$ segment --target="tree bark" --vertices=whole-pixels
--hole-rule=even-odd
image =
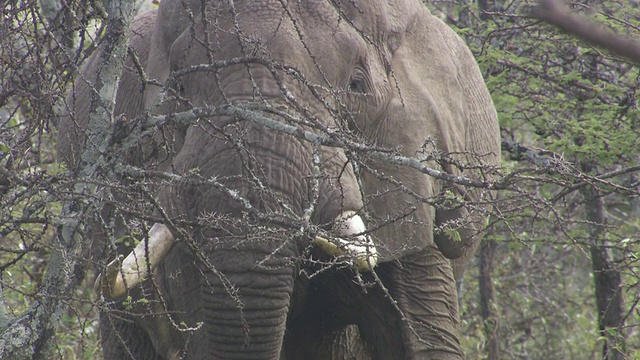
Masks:
[[[600,335],[605,339],[603,346],[603,359],[610,360],[618,360],[627,359],[624,330],[623,293],[621,273],[612,263],[608,249],[605,234],[606,219],[603,199],[597,189],[589,186],[580,190],[585,198],[586,218],[589,225],[589,234],[592,240],[590,248],[598,314]]]
[[[110,172],[107,162],[107,155],[113,129],[112,118],[117,88],[127,53],[127,36],[129,25],[135,14],[136,2],[127,0],[104,1],[108,13],[105,40],[105,47],[92,101],[86,141],[74,191],[79,195],[77,200],[64,204],[62,216],[66,223],[60,227],[53,244],[54,248],[47,264],[46,276],[38,299],[22,314],[8,321],[0,330],[0,359],[48,359],[54,345],[55,331],[66,308],[64,299],[72,293],[78,284],[78,280],[74,273],[82,242],[82,234],[87,232],[89,225],[85,228],[84,220],[87,215],[101,210],[102,204],[98,199],[102,199],[104,194],[92,179]],[[80,195],[91,195],[86,198]]]
[[[479,281],[480,311],[484,326],[486,339],[484,350],[489,360],[495,360],[499,359],[499,344],[498,340],[499,324],[499,320],[494,310],[495,296],[493,281],[494,260],[497,243],[486,235],[481,243],[479,253]]]

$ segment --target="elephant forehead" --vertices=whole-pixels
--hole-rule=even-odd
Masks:
[[[389,1],[351,0],[340,0],[335,2],[342,17],[355,27],[360,34],[377,44],[382,44],[387,46],[391,53],[395,52],[402,40],[403,35],[409,25],[413,20],[418,10],[422,11],[423,5],[419,2],[411,0]]]
[[[239,2],[229,9],[227,2],[207,3],[207,22],[197,19],[195,29],[186,29],[171,47],[171,68],[175,70],[184,69],[194,65],[240,58],[258,57],[293,67],[305,78],[304,82],[317,84],[324,88],[344,88],[349,86],[355,68],[359,61],[366,65],[366,79],[370,80],[369,93],[373,93],[378,109],[384,106],[390,89],[388,76],[393,55],[403,41],[407,25],[413,16],[397,15],[408,6],[402,2],[396,4],[374,1],[360,2],[310,1],[296,2],[263,1],[259,2]],[[197,71],[186,77],[183,82],[187,97],[195,104],[216,104],[223,100],[256,100],[243,98],[248,94],[258,95],[257,98],[278,99],[285,93],[274,76],[278,76],[260,65],[240,64],[220,69],[218,73]],[[297,98],[301,97],[299,91],[305,91],[305,85],[289,74],[282,77],[289,91]]]

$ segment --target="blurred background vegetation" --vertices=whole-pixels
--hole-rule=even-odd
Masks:
[[[601,359],[640,358],[638,274],[640,207],[638,196],[638,170],[640,147],[640,115],[637,102],[638,66],[584,42],[528,15],[537,3],[522,1],[478,1],[433,1],[427,5],[464,38],[478,60],[499,114],[502,136],[504,173],[519,174],[514,184],[519,190],[502,192],[503,202],[479,253],[477,265],[467,274],[461,298],[464,342],[470,359]],[[571,11],[589,20],[595,28],[609,29],[622,36],[640,39],[640,10],[636,1],[579,1],[569,3]]]
[[[534,3],[523,1],[435,1],[426,2],[430,9],[464,38],[479,62],[499,114],[503,145],[504,187],[481,249],[460,287],[463,343],[468,359],[640,359],[639,261],[640,257],[640,115],[637,100],[639,70],[636,64],[587,43],[529,15]],[[105,17],[99,1],[61,1],[10,1],[0,4],[0,249],[0,327],[29,308],[42,294],[43,277],[58,226],[62,225],[61,200],[68,198],[71,180],[55,161],[53,136],[56,109],[83,60],[90,55]],[[101,359],[96,302],[90,266],[80,261],[73,271],[85,282],[61,299],[67,307],[55,332],[54,357],[68,359]],[[622,36],[640,39],[640,7],[636,0],[616,1],[578,1],[569,4],[571,11]],[[145,0],[144,8],[157,6]]]

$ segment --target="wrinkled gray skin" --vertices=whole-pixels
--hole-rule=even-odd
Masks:
[[[310,279],[300,271],[313,272],[317,268],[299,259],[307,255],[308,240],[286,241],[275,239],[243,241],[211,231],[192,234],[201,250],[199,260],[183,242],[175,246],[156,271],[154,277],[175,325],[170,322],[156,295],[147,295],[150,304],[133,309],[143,314],[152,311],[162,314],[131,317],[101,315],[105,359],[206,359],[325,359],[329,358],[388,359],[463,359],[459,338],[455,279],[460,277],[477,246],[481,216],[461,210],[444,210],[416,200],[416,194],[429,199],[448,190],[469,200],[479,200],[480,192],[446,184],[407,168],[367,159],[365,164],[378,172],[360,171],[361,189],[342,149],[321,147],[323,178],[312,222],[326,226],[343,211],[352,210],[363,215],[381,254],[381,263],[374,269],[396,304],[392,304],[379,284],[363,291],[349,268],[329,269]],[[200,0],[191,1],[194,27],[179,0],[163,0],[158,12],[145,13],[135,21],[130,45],[136,50],[149,77],[164,83],[170,73],[196,64],[254,56],[295,67],[321,94],[342,116],[332,116],[301,81],[278,71],[278,75],[291,95],[287,101],[271,73],[261,64],[235,65],[213,72],[195,72],[181,78],[176,88],[194,107],[265,100],[298,115],[305,110],[323,125],[342,130],[347,123],[352,133],[380,147],[398,149],[405,156],[419,156],[429,151],[428,137],[438,150],[462,162],[497,164],[499,160],[499,133],[495,110],[475,61],[461,39],[417,1],[237,1],[233,10],[224,2],[207,1],[204,18]],[[276,191],[276,195],[259,192],[246,181],[228,180],[226,184],[251,201],[255,209],[279,211],[284,207],[300,216],[313,197],[310,182],[313,172],[312,145],[243,120],[223,127],[229,118],[202,119],[185,130],[163,129],[163,136],[175,151],[152,153],[130,161],[181,174],[196,170],[204,178],[240,175],[246,178],[254,175]],[[159,190],[158,199],[171,217],[193,220],[204,214],[240,214],[241,206],[224,194],[210,188],[176,184]],[[149,85],[143,94],[137,75],[132,71],[124,72],[115,111],[134,119],[147,107],[154,113],[167,113],[185,106],[172,103],[153,107],[160,89]],[[74,167],[88,113],[88,83],[78,80],[74,96],[68,98],[76,116],[61,119],[59,153]],[[463,241],[455,241],[433,230],[436,225],[460,219],[468,221],[459,231]],[[204,257],[237,288],[243,310],[225,291],[218,276],[202,262]],[[481,179],[480,173],[428,159],[423,164],[451,173]],[[92,57],[81,73],[89,81],[95,78],[97,56]],[[247,151],[238,151],[221,133],[231,138],[240,131]],[[188,326],[202,325],[197,331],[177,331],[182,322]],[[402,220],[385,225],[387,219],[406,213]],[[251,230],[241,226],[234,233],[248,235]],[[363,280],[373,282],[372,274],[362,274]],[[342,90],[331,96],[324,88]],[[411,191],[398,191],[398,181]],[[133,299],[144,295],[132,288]]]

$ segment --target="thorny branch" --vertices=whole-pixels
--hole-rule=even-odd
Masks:
[[[53,338],[61,313],[66,308],[60,297],[72,292],[79,280],[74,275],[77,254],[80,250],[84,229],[83,218],[86,213],[101,210],[101,204],[80,201],[64,205],[63,214],[64,221],[55,240],[55,250],[49,259],[42,290],[43,298],[33,304],[25,313],[3,326],[0,341],[0,358],[46,358],[51,350]],[[90,115],[89,127],[92,131],[89,135],[85,149],[82,154],[82,160],[78,177],[82,179],[93,179],[104,160],[100,161],[108,146],[111,131],[108,125],[115,101],[118,79],[123,67],[125,58],[128,26],[134,15],[134,2],[122,5],[115,1],[109,1],[106,5],[111,15],[107,20],[107,33],[105,37],[103,64],[99,70],[96,96],[92,97],[92,111]],[[78,183],[75,189],[78,194],[95,194],[101,190],[83,183]]]
[[[598,175],[588,175],[580,172],[560,155],[511,142],[503,144],[503,150],[513,153],[513,160],[526,160],[535,167],[513,171],[493,183],[450,174],[426,165],[428,160],[422,153],[412,157],[401,155],[399,149],[377,148],[341,131],[324,128],[290,96],[280,76],[292,76],[307,86],[320,102],[327,97],[320,93],[335,94],[338,90],[324,88],[310,82],[295,68],[263,59],[246,57],[197,66],[172,74],[164,89],[165,96],[178,96],[172,90],[172,83],[188,73],[200,71],[211,72],[236,64],[257,64],[267,67],[273,74],[287,103],[285,107],[270,106],[264,102],[196,108],[179,113],[138,119],[132,132],[129,124],[117,122],[112,143],[100,149],[100,153],[111,153],[116,150],[114,157],[103,164],[104,169],[113,166],[113,174],[136,182],[129,185],[115,180],[90,178],[80,181],[88,188],[105,190],[88,194],[77,189],[61,190],[68,186],[62,177],[39,178],[39,173],[21,174],[0,166],[0,200],[3,210],[21,202],[27,201],[36,193],[41,195],[40,202],[53,202],[64,197],[79,201],[116,206],[119,217],[135,217],[138,221],[163,222],[177,232],[186,227],[209,228],[230,220],[214,218],[213,214],[192,223],[170,218],[150,193],[143,196],[146,202],[153,203],[153,213],[132,202],[125,202],[108,192],[130,195],[129,199],[140,198],[140,192],[164,182],[186,182],[190,184],[216,187],[233,198],[254,216],[289,229],[299,230],[307,226],[319,193],[319,180],[322,175],[318,150],[322,146],[345,148],[351,162],[420,201],[434,204],[442,199],[422,199],[408,187],[390,177],[379,174],[363,165],[364,159],[375,159],[403,167],[408,167],[446,182],[489,189],[506,189],[501,206],[494,208],[495,216],[492,226],[503,220],[509,234],[515,239],[520,239],[522,230],[512,226],[508,221],[509,212],[533,213],[530,220],[543,218],[558,227],[565,236],[579,246],[582,240],[565,230],[574,220],[554,207],[557,202],[570,201],[571,194],[589,185],[618,192],[637,195],[637,184],[618,184],[612,179],[640,171],[638,166],[614,170]],[[194,174],[186,175],[140,169],[130,166],[121,166],[117,158],[135,146],[140,135],[149,136],[165,125],[192,124],[200,119],[222,115],[230,117],[229,124],[241,121],[249,121],[312,143],[314,148],[312,191],[313,198],[303,217],[297,218],[288,213],[278,214],[265,214],[253,209],[249,201],[225,187],[216,179],[205,179]],[[16,224],[37,223],[64,226],[68,224],[61,219],[37,212],[3,217],[3,222]],[[22,241],[26,248],[21,250],[0,249],[18,256],[4,263],[8,268],[39,247],[32,241]],[[544,184],[556,184],[564,189],[550,199],[543,199],[535,188]],[[145,85],[161,85],[147,78],[138,58],[133,56],[135,66]],[[598,94],[598,89],[586,84],[575,84],[583,91],[596,94],[606,104],[606,99]],[[393,214],[384,225],[402,220],[412,214]],[[236,293],[233,286],[220,273],[220,279],[232,296]],[[18,225],[4,227],[0,235],[20,230]],[[507,172],[503,169],[484,169],[489,173]],[[323,103],[331,114],[337,116],[338,111]],[[113,226],[113,218],[103,222],[105,227]],[[77,260],[72,256],[63,259],[70,264]],[[3,322],[3,309],[0,305],[0,326]],[[207,264],[208,270],[216,272],[212,264]],[[176,329],[190,330],[174,323]],[[127,224],[133,232],[137,224]],[[531,72],[530,77],[545,75]],[[348,17],[341,11],[341,16],[348,22]],[[190,244],[197,255],[200,250]],[[517,66],[505,62],[503,66]],[[376,45],[372,39],[366,39],[372,44]],[[95,143],[99,148],[105,144]]]

